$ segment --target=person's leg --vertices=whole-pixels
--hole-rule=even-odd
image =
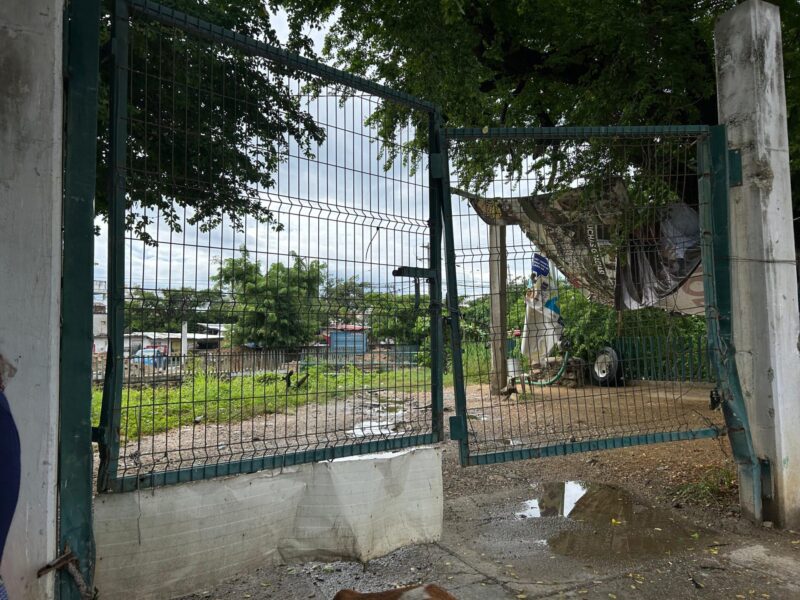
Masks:
[[[10,411],[9,404],[4,394],[0,390],[0,490],[3,490],[0,494],[0,563],[2,563],[4,548],[8,533],[18,500],[21,468],[20,461],[20,443],[17,429]],[[0,600],[7,600],[6,591],[0,579]]]

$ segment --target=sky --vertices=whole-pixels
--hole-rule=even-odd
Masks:
[[[429,254],[427,164],[424,160],[416,171],[398,159],[392,165],[381,159],[376,129],[366,127],[362,122],[378,104],[374,98],[353,97],[341,105],[340,98],[324,96],[306,103],[306,108],[326,130],[326,143],[314,149],[316,160],[305,160],[295,144],[290,144],[290,157],[281,164],[274,188],[251,190],[284,227],[280,232],[250,218],[239,231],[225,222],[208,233],[187,224],[179,234],[171,231],[153,212],[154,224],[147,231],[159,244],[150,247],[128,233],[126,243],[126,287],[157,289],[188,287],[199,289],[209,288],[222,261],[239,256],[243,245],[265,270],[277,261],[289,263],[293,252],[307,260],[319,260],[327,264],[329,276],[341,279],[356,277],[378,288],[413,294],[413,281],[394,278],[392,270],[401,266],[427,266]],[[454,198],[454,217],[460,286],[459,294],[478,295],[488,293],[488,228],[463,201]],[[517,228],[509,228],[509,277],[525,277],[534,249]],[[100,232],[95,245],[95,280],[107,279],[107,224],[97,221]],[[288,37],[287,16],[281,11],[274,15],[273,24],[282,42]],[[308,31],[319,55],[326,29]],[[499,184],[501,189],[490,190],[490,196],[525,193]],[[407,142],[412,134],[410,127],[400,133],[399,143]],[[191,217],[191,211],[183,211],[182,219]]]

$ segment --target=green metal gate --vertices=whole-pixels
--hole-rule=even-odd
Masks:
[[[444,133],[451,171],[449,195],[444,202],[448,303],[456,416],[450,417],[451,437],[459,442],[462,465],[475,465],[664,442],[720,436],[727,425],[743,437],[733,444],[737,461],[755,464],[730,349],[730,294],[727,271],[727,220],[728,156],[723,127],[664,127],[629,127],[492,129],[447,129]],[[548,275],[530,273],[546,263]]]
[[[106,370],[96,435],[100,450],[99,491],[122,491],[434,443],[442,439],[441,203],[445,184],[439,163],[439,114],[431,104],[277,48],[258,40],[147,0],[117,0],[110,34],[113,63],[107,155],[109,346]]]
[[[67,161],[65,165],[60,550],[77,554],[87,583],[92,569],[86,302],[90,300],[91,208],[97,104],[107,131],[100,135],[100,200],[108,222],[109,353],[103,388],[92,393],[92,441],[99,443],[98,492],[117,492],[443,441],[444,387],[452,387],[451,437],[458,441],[464,466],[728,434],[743,480],[740,485],[760,515],[761,463],[754,456],[732,349],[727,187],[737,178],[723,127],[443,129],[441,111],[429,103],[264,43],[256,31],[249,36],[147,0],[115,0],[110,19],[97,18],[96,9],[70,1]],[[602,226],[615,263],[593,269],[608,279],[609,270],[631,267],[618,259],[621,249],[658,245],[663,209],[670,204],[688,203],[698,216],[699,263],[678,287],[696,285],[688,307],[610,308],[602,285],[584,294],[569,280],[569,253],[550,245],[553,284],[549,289],[564,324],[533,357],[529,343],[539,332],[531,319],[526,327],[529,266],[548,238],[529,225],[553,222],[535,197],[578,199],[570,213],[579,221],[592,214]],[[528,229],[501,223],[527,206]],[[105,86],[98,86],[95,54],[99,29]],[[596,386],[597,358],[617,356]],[[77,588],[65,578],[62,594],[76,598]],[[597,247],[601,227],[582,241]],[[723,418],[707,404],[721,404]]]

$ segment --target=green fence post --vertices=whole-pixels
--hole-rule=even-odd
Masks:
[[[70,0],[65,13],[66,63],[65,123],[61,313],[59,448],[58,479],[59,483],[58,554],[73,552],[84,584],[91,591],[95,558],[92,522],[92,381],[94,218],[100,5],[99,0]],[[82,598],[76,580],[63,568],[58,573],[56,592],[59,599],[68,600]]]
[[[722,395],[722,408],[734,457],[738,467],[741,505],[759,522],[762,518],[761,479],[761,467],[754,450],[735,360],[735,350],[732,343],[732,320],[728,200],[729,179],[728,170],[728,146],[725,126],[711,127],[710,139],[702,143],[699,150],[701,165],[700,171],[701,227],[703,247],[704,287],[710,351],[718,387]]]
[[[118,467],[120,412],[123,379],[124,271],[125,200],[126,180],[128,78],[128,44],[129,24],[128,7],[125,0],[115,0],[112,22],[112,40],[111,49],[114,63],[111,88],[110,119],[110,147],[108,197],[109,201],[108,224],[108,260],[109,326],[106,376],[104,383],[102,408],[100,421],[98,491],[109,490],[112,481],[116,479]]]
[[[445,265],[447,285],[447,299],[452,351],[452,366],[455,402],[456,415],[451,418],[451,438],[459,440],[459,450],[461,465],[467,465],[469,460],[469,439],[467,427],[467,411],[461,340],[460,318],[453,222],[449,180],[449,166],[447,148],[448,141],[443,131],[440,131],[440,146],[443,156],[444,180],[441,218],[444,224],[445,252]]]
[[[430,288],[431,381],[433,432],[438,440],[444,440],[443,405],[444,343],[443,338],[441,268],[442,258],[441,254],[442,236],[441,208],[443,193],[443,180],[446,169],[443,165],[442,149],[440,143],[439,129],[440,125],[438,112],[434,111],[429,114],[429,212],[430,234],[429,268],[435,275],[429,280]]]

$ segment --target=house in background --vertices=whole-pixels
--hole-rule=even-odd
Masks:
[[[181,332],[135,332],[123,335],[123,344],[124,356],[131,356],[141,349],[146,348],[160,348],[167,356],[181,356]],[[187,348],[189,352],[197,350],[210,350],[220,348],[223,336],[219,334],[201,333],[187,333]]]
[[[197,327],[199,328],[201,333],[203,333],[222,336],[224,338],[229,331],[232,324],[222,323],[196,323]]]
[[[369,349],[368,338],[370,327],[364,325],[352,324],[333,324],[329,326],[324,334],[328,341],[328,348],[331,353],[352,354],[360,355],[367,353]]]

